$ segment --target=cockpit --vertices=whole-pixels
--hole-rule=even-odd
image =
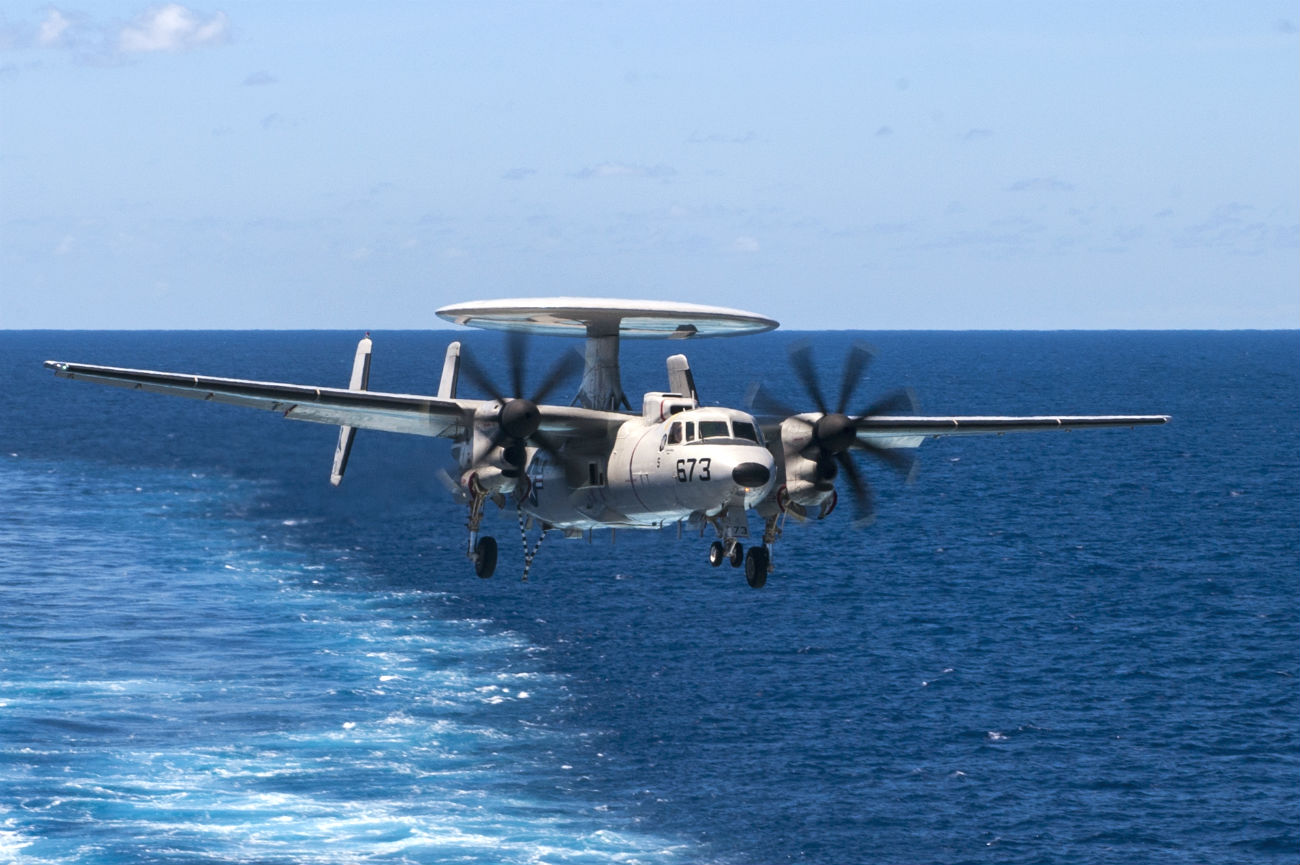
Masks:
[[[703,441],[739,441],[762,444],[759,431],[755,424],[749,421],[719,415],[676,420],[671,423],[667,435],[667,443],[671,445]]]

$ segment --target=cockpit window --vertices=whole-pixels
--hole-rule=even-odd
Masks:
[[[685,428],[685,433],[686,441],[692,441],[696,440],[696,425],[694,421],[686,421]]]
[[[733,421],[732,424],[735,438],[742,439],[755,442],[759,442],[757,431],[753,424],[746,421]]]
[[[700,438],[704,439],[713,438],[729,438],[730,434],[726,420],[713,421],[703,420],[699,422],[699,428]]]
[[[682,440],[682,435],[683,431],[681,422],[674,422],[671,426],[668,435],[668,444],[679,444]]]

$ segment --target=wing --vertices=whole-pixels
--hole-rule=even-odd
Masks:
[[[480,401],[397,394],[203,376],[179,373],[130,369],[53,361],[46,361],[44,365],[53,370],[56,376],[163,394],[273,411],[289,419],[434,437],[458,438],[467,434]]]
[[[499,404],[493,401],[376,392],[131,369],[46,360],[45,366],[53,370],[56,376],[138,390],[273,411],[289,419],[415,435],[460,439],[467,438],[480,411],[491,415]],[[577,407],[541,405],[540,431],[559,437],[611,437],[620,425],[628,419],[626,415]]]
[[[853,418],[859,441],[879,447],[916,447],[927,437],[989,434],[1116,427],[1130,428],[1145,425],[1157,425],[1167,423],[1170,418],[1165,415],[1097,415],[1093,416],[973,416],[939,417],[879,416]]]

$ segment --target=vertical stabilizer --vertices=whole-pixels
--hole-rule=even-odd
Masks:
[[[357,346],[349,389],[353,391],[364,391],[368,389],[371,360],[372,343],[368,331]],[[346,469],[356,431],[353,426],[340,426],[340,434],[334,457],[330,481],[334,487],[340,484]]]
[[[454,341],[447,346],[442,374],[437,393],[437,397],[441,399],[456,399],[457,388],[460,368],[460,353],[461,345],[458,341]]]
[[[695,384],[688,360],[684,354],[677,354],[667,358],[667,365],[669,388],[671,392],[690,397],[698,402],[699,398],[696,389]]]

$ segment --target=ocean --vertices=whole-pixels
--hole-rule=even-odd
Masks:
[[[1300,332],[784,332],[695,343],[625,342],[621,360],[629,395],[666,388],[665,356],[685,348],[704,402],[740,405],[751,381],[809,408],[785,359],[794,341],[810,338],[830,391],[847,347],[864,340],[878,352],[862,397],[908,385],[927,414],[1164,413],[1166,427],[928,440],[912,484],[863,460],[878,497],[878,520],[854,530],[847,507],[824,522],[786,526],[766,588],[750,590],[740,570],[707,566],[707,539],[671,530],[546,540],[525,583],[515,515],[490,508],[486,524],[502,546],[496,576],[479,581],[464,556],[466,514],[436,479],[450,459],[447,443],[360,430],[343,486],[327,484],[336,431],[266,413],[58,380],[40,364],[47,359],[345,386],[358,332],[0,332],[0,863],[976,863],[1297,862],[1300,843]],[[497,334],[443,331],[375,332],[373,390],[433,393],[447,342],[457,337],[489,367],[501,352]],[[539,366],[575,342],[544,337],[532,344]]]

